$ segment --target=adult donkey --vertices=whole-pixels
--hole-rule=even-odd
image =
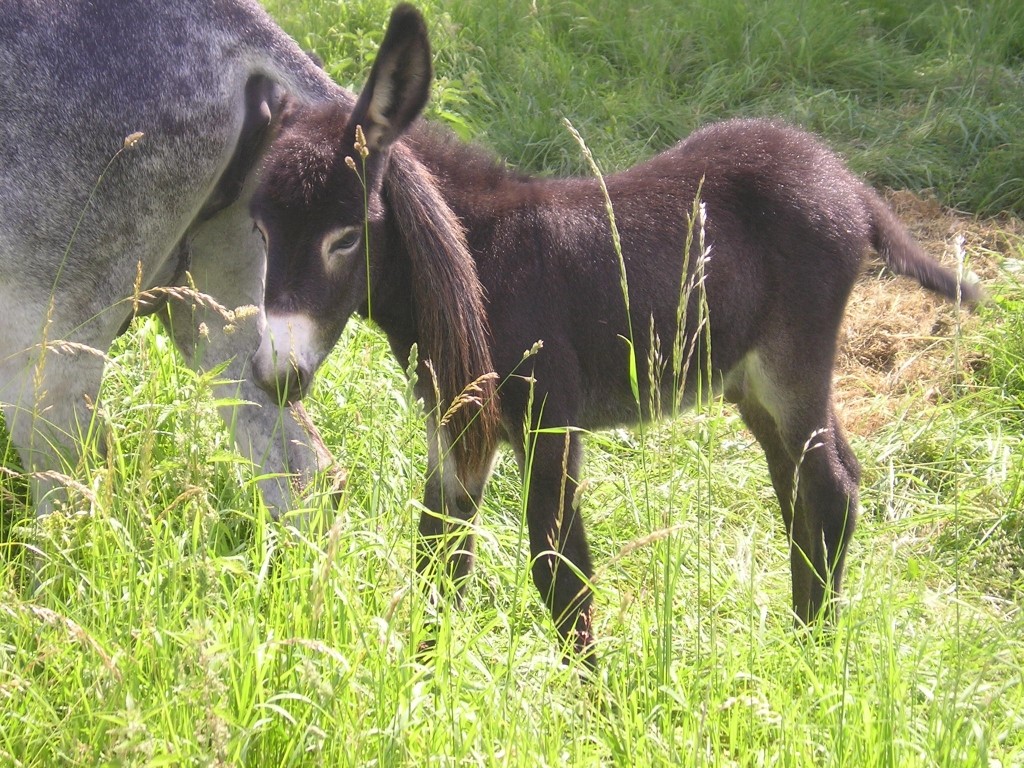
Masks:
[[[173,287],[190,285],[228,308],[263,305],[265,249],[248,213],[255,167],[268,145],[286,92],[293,103],[330,104],[343,114],[352,108],[355,96],[338,88],[253,0],[95,0],[0,0],[0,289],[0,395],[7,427],[31,480],[39,511],[48,511],[61,493],[52,472],[76,461],[103,370],[101,354],[135,314],[159,311],[178,347],[193,364],[212,367],[228,361],[217,395],[246,404],[221,409],[242,452],[254,462],[265,502],[276,518],[289,509],[295,477],[306,478],[328,460],[316,434],[303,427],[303,418],[253,383],[249,362],[265,331],[263,311],[235,318],[228,334],[222,310],[190,289]],[[422,174],[414,159],[395,164],[414,179]]]
[[[452,138],[415,120],[427,98],[431,63],[425,28],[417,11],[402,5],[395,12],[364,90],[351,116],[329,107],[290,110],[268,158],[251,208],[269,247],[266,308],[274,323],[297,328],[287,360],[263,346],[255,368],[270,389],[289,384],[299,393],[353,311],[367,313],[384,329],[401,360],[416,341],[445,381],[456,358],[481,351],[434,348],[436,332],[423,308],[457,300],[448,276],[464,270],[459,240],[436,257],[447,265],[426,276],[410,264],[409,249],[436,221],[432,211],[407,211],[386,179],[396,150],[404,146],[432,171],[449,206],[462,220],[486,300],[487,347],[501,381],[500,410],[505,432],[529,478],[527,514],[534,578],[564,640],[588,661],[592,659],[590,559],[576,500],[581,460],[580,427],[589,429],[652,417],[652,327],[668,351],[676,338],[678,381],[665,374],[655,394],[665,403],[717,389],[733,402],[764,449],[790,543],[793,610],[804,623],[827,610],[841,583],[845,553],[857,513],[859,466],[840,429],[830,395],[837,334],[846,302],[867,250],[875,248],[891,268],[948,297],[974,301],[979,294],[920,250],[882,201],[813,136],[766,121],[733,121],[709,126],[652,160],[605,179],[621,240],[622,277],[601,185],[597,179],[537,179],[513,174]],[[431,419],[421,567],[429,565],[449,526],[459,534],[476,511],[494,454],[490,443],[470,431],[470,441],[435,416]],[[695,245],[687,255],[688,215],[698,194],[707,208],[708,261]],[[469,571],[472,541],[441,549],[458,581]],[[637,375],[631,380],[630,348],[622,339],[631,337]],[[538,339],[544,346],[523,360]],[[702,277],[702,290],[685,291]],[[429,381],[421,389],[433,404]]]

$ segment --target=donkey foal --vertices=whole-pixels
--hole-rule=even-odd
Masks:
[[[698,392],[719,391],[735,405],[764,450],[790,544],[793,611],[802,623],[827,612],[841,585],[846,548],[856,520],[859,467],[836,418],[830,391],[837,333],[846,303],[867,251],[874,247],[889,267],[948,297],[974,302],[979,293],[919,249],[882,200],[813,136],[767,120],[738,120],[711,125],[649,161],[605,179],[618,226],[629,294],[628,318],[603,195],[596,179],[539,179],[518,175],[416,119],[427,99],[431,72],[429,46],[421,16],[409,6],[398,6],[360,99],[350,115],[334,107],[286,109],[281,134],[268,154],[251,210],[268,243],[267,311],[279,354],[266,341],[256,356],[256,373],[269,389],[300,396],[352,312],[367,314],[387,333],[396,356],[406,364],[413,342],[436,369],[440,403],[424,371],[419,389],[428,406],[428,462],[421,567],[428,566],[440,546],[457,581],[469,572],[473,541],[445,541],[447,529],[470,520],[477,509],[495,451],[495,411],[523,470],[532,458],[526,507],[534,578],[564,641],[592,664],[590,559],[581,518],[574,504],[582,459],[579,432],[557,428],[596,428],[653,417],[651,400],[692,402]],[[685,254],[688,215],[698,195],[706,206],[710,259],[703,265],[707,328],[701,328],[700,291],[685,294],[702,261],[696,247]],[[662,342],[680,339],[681,382],[664,375],[651,393],[652,328]],[[405,152],[428,169],[440,198],[398,192],[425,183],[394,164],[394,152]],[[437,416],[475,379],[477,409],[463,407],[445,424]],[[627,328],[632,327],[640,403],[630,390]],[[500,400],[483,374],[494,370],[501,382]],[[458,217],[466,236],[447,221],[449,210]],[[538,339],[544,346],[523,360]]]

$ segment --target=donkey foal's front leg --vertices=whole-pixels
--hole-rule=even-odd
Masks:
[[[471,528],[480,499],[480,492],[472,495],[457,482],[445,482],[438,468],[434,468],[427,479],[424,498],[424,505],[419,524],[417,570],[425,577],[431,590],[441,594],[453,592],[459,608],[465,582],[472,568],[474,549],[474,538]]]
[[[435,416],[430,416],[427,423],[428,467],[424,498],[424,506],[419,525],[417,569],[423,575],[438,574],[438,566],[443,566],[448,579],[429,579],[443,593],[452,585],[459,603],[464,583],[472,567],[474,543],[471,527],[493,464],[494,454],[481,464],[481,469],[474,473],[457,467],[445,430],[437,428]]]
[[[591,669],[596,665],[591,624],[592,595],[589,584],[592,574],[592,567],[582,519],[576,505],[579,471],[582,461],[582,444],[578,433],[567,431],[563,433],[536,433],[529,471],[523,474],[528,483],[527,516],[531,549],[533,580],[551,612],[558,632],[565,646],[570,647]]]
[[[473,564],[474,540],[472,526],[493,461],[493,455],[484,465],[478,474],[461,479],[446,443],[430,418],[428,429],[428,470],[424,498],[424,505],[419,524],[417,568],[428,591],[429,599],[436,605],[447,594],[454,594],[457,607],[462,607],[462,594]],[[420,653],[425,654],[433,649],[433,640],[429,640],[420,645]]]

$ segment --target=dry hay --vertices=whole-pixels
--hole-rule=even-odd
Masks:
[[[938,402],[949,395],[957,378],[957,353],[954,337],[959,323],[968,336],[977,325],[979,319],[965,310],[958,315],[951,303],[919,287],[913,280],[891,276],[876,258],[868,261],[851,297],[840,337],[840,345],[835,374],[835,394],[840,420],[850,433],[867,436],[924,397],[927,402]],[[890,194],[889,203],[926,251],[955,269],[956,239],[962,235],[969,260],[968,266],[985,284],[1000,279],[999,260],[1009,252],[1011,239],[1024,236],[1024,224],[1019,220],[982,221],[942,208],[936,201],[920,198],[906,191]],[[979,363],[978,353],[960,350],[959,365],[961,372]]]

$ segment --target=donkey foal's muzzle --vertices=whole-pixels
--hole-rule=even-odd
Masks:
[[[268,313],[266,330],[253,360],[253,374],[257,384],[272,396],[284,402],[294,402],[302,399],[308,391],[315,373],[322,359],[317,341],[319,335],[315,324],[308,316],[300,314],[281,315]]]

